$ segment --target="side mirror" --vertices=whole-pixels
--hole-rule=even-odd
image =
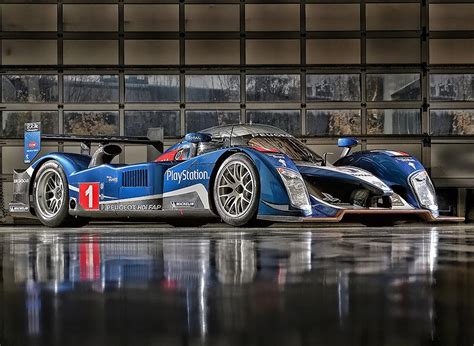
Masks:
[[[345,137],[343,138],[339,138],[338,141],[338,147],[343,147],[344,149],[342,152],[341,157],[343,157],[347,156],[350,152],[352,147],[354,147],[358,145],[359,143],[357,139],[355,138],[349,137]]]
[[[210,135],[202,133],[188,133],[187,135],[186,133],[184,140],[190,143],[210,142],[212,139]]]

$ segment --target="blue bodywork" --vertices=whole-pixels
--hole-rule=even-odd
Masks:
[[[420,202],[410,183],[410,177],[414,174],[425,171],[420,162],[406,153],[383,150],[356,152],[341,158],[332,166],[326,166],[324,160],[304,160],[304,156],[297,160],[276,149],[222,141],[222,145],[205,151],[207,145],[216,145],[215,137],[206,133],[190,133],[180,142],[170,147],[156,161],[128,165],[107,163],[94,164],[90,156],[68,153],[50,153],[38,159],[24,172],[15,172],[18,181],[22,181],[21,191],[27,190],[31,194],[36,172],[47,161],[53,160],[59,163],[67,178],[69,194],[69,214],[77,216],[95,218],[135,217],[140,218],[147,217],[156,218],[172,216],[177,217],[218,216],[212,196],[217,172],[224,161],[233,154],[242,153],[252,161],[258,174],[260,192],[257,217],[270,220],[296,220],[307,218],[335,220],[345,210],[357,211],[363,209],[357,202],[361,195],[370,203],[365,209],[392,209],[393,196],[402,197],[401,206],[398,210],[427,209]],[[289,184],[285,179],[294,179],[293,184],[301,183],[307,203],[295,204],[295,194],[291,194]],[[29,200],[18,197],[13,211],[33,210]],[[260,127],[267,139],[289,136],[280,130],[273,135],[271,127]],[[357,139],[345,138],[339,141],[339,146],[350,148],[357,144]],[[92,190],[98,203],[91,199]],[[430,210],[433,216],[437,216],[437,210]],[[304,155],[308,154],[304,149],[298,148]],[[198,147],[204,150],[198,153]],[[284,177],[288,173],[292,178]]]

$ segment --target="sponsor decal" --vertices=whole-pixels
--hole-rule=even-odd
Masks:
[[[282,166],[287,167],[286,161],[283,159],[279,159],[278,162],[281,163]]]
[[[25,184],[29,183],[29,179],[19,178],[17,178],[13,180],[14,184]]]
[[[96,183],[79,183],[79,203],[82,208],[86,210],[99,210],[99,183],[95,182]]]
[[[163,209],[161,204],[109,204],[104,204],[106,205],[101,205],[101,210],[106,211],[148,211],[159,210]]]
[[[26,206],[10,205],[9,209],[11,213],[20,212],[29,212],[29,208]]]
[[[209,173],[206,171],[198,170],[198,169],[191,171],[185,169],[185,170],[178,172],[173,171],[169,169],[166,173],[166,180],[176,181],[179,183],[187,181],[201,180],[205,180],[209,179]]]
[[[194,202],[184,201],[173,201],[172,200],[171,205],[173,208],[177,208],[188,207],[193,208],[195,207],[195,203]]]
[[[118,177],[106,176],[108,184],[109,183],[117,183],[118,181]]]
[[[37,144],[35,141],[32,141],[28,143],[28,148],[32,149],[36,148]]]
[[[25,123],[24,128],[24,163],[29,164],[37,155],[41,149],[41,125],[38,121],[33,123]]]
[[[183,149],[179,149],[181,150],[178,150],[176,154],[174,159],[176,160],[180,160],[182,156],[183,152]]]

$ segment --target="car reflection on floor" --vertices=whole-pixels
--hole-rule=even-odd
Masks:
[[[463,279],[462,269],[473,273],[470,266],[450,268],[448,261],[439,269],[440,241],[448,247],[452,239],[432,228],[396,234],[385,231],[373,231],[369,236],[364,231],[298,232],[195,232],[128,234],[123,230],[119,233],[80,233],[26,232],[1,234],[3,313],[1,341],[22,344],[34,341],[41,344],[144,344],[158,342],[166,344],[188,344],[197,340],[226,345],[257,344],[349,344],[394,344],[418,344],[425,341],[448,340],[453,327],[446,318],[473,320],[473,311],[454,311],[449,296],[459,287],[474,287]],[[457,330],[462,340],[471,336],[472,332]],[[465,307],[473,307],[472,299]]]

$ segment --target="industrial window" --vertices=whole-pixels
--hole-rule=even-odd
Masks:
[[[306,63],[311,64],[360,64],[360,39],[306,39]]]
[[[179,65],[179,40],[125,40],[124,49],[124,59],[126,65]]]
[[[429,51],[431,64],[471,64],[474,60],[474,39],[430,39],[430,47]]]
[[[119,101],[119,82],[118,75],[66,75],[64,78],[64,103],[110,103]]]
[[[385,38],[383,39],[367,39],[367,63],[381,63],[379,64],[398,63],[402,64],[411,63],[420,63],[420,39],[389,39]]]
[[[357,109],[350,109],[348,110],[308,110],[306,113],[306,134],[312,136],[328,136],[351,135],[356,135],[361,134],[361,111]]]
[[[420,74],[416,73],[410,74],[367,74],[367,101],[404,101],[421,100],[421,89]]]
[[[430,114],[431,122],[431,133],[434,135],[474,135],[474,110],[470,109],[460,110],[431,110]]]
[[[240,75],[188,75],[185,77],[186,91],[186,102],[240,102]]]
[[[125,96],[126,102],[179,102],[179,75],[125,75]]]
[[[3,111],[1,114],[1,122],[2,126],[1,137],[6,138],[23,138],[25,123],[35,121],[41,121],[42,133],[49,134],[56,134],[59,132],[58,119],[58,111]]]
[[[329,74],[321,75],[311,74],[306,76],[306,95],[307,101],[360,101],[360,74],[346,74],[342,75],[338,74]]]
[[[58,102],[58,77],[55,75],[2,75],[2,102],[7,103],[41,103]]]
[[[262,65],[287,64],[300,64],[300,40],[290,39],[251,39],[246,41],[246,62],[251,65],[255,64]]]
[[[162,4],[158,5],[150,4],[145,5],[143,4],[137,4],[135,5],[124,5],[124,30],[129,32],[133,31],[138,32],[160,31],[164,32],[171,31],[179,31],[179,5],[175,4]]]
[[[375,3],[373,4],[366,4],[366,28],[368,31],[375,30],[419,30],[420,26],[420,5],[417,3],[393,3],[387,4]]]
[[[300,75],[296,74],[286,74],[282,75],[246,75],[246,95],[247,101],[264,102],[289,102],[293,101],[298,102],[300,101]]]
[[[125,111],[124,127],[125,125],[124,131],[126,136],[146,136],[148,128],[159,127],[163,127],[165,137],[176,137],[180,135],[180,120],[179,111]]]
[[[1,41],[2,45],[2,65],[57,65],[57,40],[18,40],[6,39]]]
[[[474,4],[469,4],[429,4],[429,17],[430,31],[440,31],[463,30],[474,30],[474,21],[472,20],[474,17]]]
[[[118,31],[118,5],[96,4],[65,4],[63,7],[63,23],[64,31],[90,31],[94,32],[105,31]]]
[[[300,125],[301,121],[300,116],[300,110],[248,110],[246,113],[247,117],[247,121],[253,123],[259,123],[264,124],[271,125],[284,130],[293,135],[297,136],[301,135],[301,130]]]
[[[195,132],[211,127],[221,125],[232,124],[240,122],[240,111],[233,111],[211,110],[201,110],[197,111],[186,111],[185,116],[186,132]]]
[[[421,133],[421,113],[419,109],[367,109],[367,133],[372,134],[381,135],[385,134],[390,135],[416,135]]]
[[[116,111],[68,111],[64,113],[64,133],[68,134],[83,135],[119,135],[119,113]]]
[[[227,5],[217,4],[191,4],[185,6],[185,17],[186,31],[240,31],[240,15],[239,13],[240,9],[238,4]]]
[[[118,41],[112,40],[64,40],[64,64],[71,65],[114,65],[118,64]]]
[[[246,31],[300,31],[300,4],[247,4],[245,8],[245,17]]]
[[[210,64],[219,65],[240,64],[240,44],[239,40],[186,40],[185,45],[185,60],[187,64],[196,65],[205,65]]]
[[[474,101],[474,74],[430,74],[430,95],[431,101]]]
[[[306,30],[311,31],[356,31],[360,30],[360,4],[306,4]]]
[[[0,6],[2,22],[1,23],[2,31],[57,31],[57,5],[53,4],[11,4],[5,5],[6,4]]]

